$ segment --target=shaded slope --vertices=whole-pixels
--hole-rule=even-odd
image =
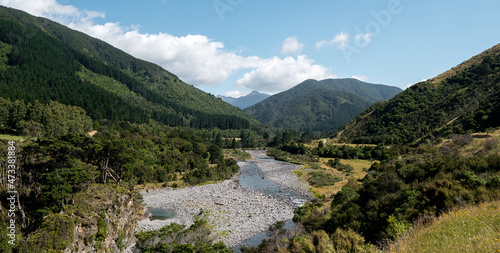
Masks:
[[[0,89],[2,96],[13,100],[22,99],[28,102],[36,100],[46,103],[50,100],[56,100],[62,103],[84,108],[93,119],[127,120],[133,122],[144,122],[153,119],[172,126],[189,126],[199,128],[247,128],[255,121],[241,111],[194,87],[184,83],[174,75],[154,64],[139,60],[101,41],[43,18],[37,18],[23,12],[8,8],[0,7],[0,39],[5,60],[0,62],[1,78]]]

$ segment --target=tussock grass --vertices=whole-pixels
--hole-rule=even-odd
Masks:
[[[421,225],[417,225],[415,229],[388,246],[385,252],[413,252],[417,253],[426,252],[500,252],[500,201],[495,201],[465,208],[450,212],[439,217],[435,222],[428,226]]]

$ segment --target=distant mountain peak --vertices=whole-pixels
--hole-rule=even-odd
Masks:
[[[276,94],[257,104],[245,109],[246,112],[263,123],[273,126],[299,130],[335,130],[347,123],[359,113],[374,103],[389,99],[402,91],[400,88],[382,85],[366,83],[352,78],[345,78],[341,79],[327,79],[319,81],[311,78],[286,91]]]
[[[262,101],[263,100],[269,97],[270,95],[256,91],[255,90],[250,93],[244,96],[238,97],[237,98],[233,97],[219,95],[218,97],[222,99],[224,101],[234,106],[244,109]]]

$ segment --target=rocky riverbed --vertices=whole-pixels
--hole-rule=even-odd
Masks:
[[[222,241],[229,246],[235,246],[256,234],[267,230],[269,226],[277,222],[293,218],[293,211],[299,197],[303,200],[310,198],[308,186],[298,181],[297,177],[291,172],[299,166],[270,160],[255,160],[237,163],[241,169],[240,173],[232,179],[215,184],[173,190],[169,188],[141,192],[145,203],[148,207],[159,208],[171,211],[177,214],[175,218],[166,220],[143,220],[139,222],[139,227],[144,231],[158,229],[173,222],[189,226],[193,224],[194,216],[202,213],[213,227],[213,235],[215,240]],[[274,182],[279,188],[279,194],[272,194],[265,190],[253,190],[243,186],[238,183],[240,176],[247,176],[245,170],[249,162],[258,166],[262,178]],[[250,154],[255,158],[267,158],[262,151],[251,151]],[[293,192],[293,197],[283,197],[282,192]]]

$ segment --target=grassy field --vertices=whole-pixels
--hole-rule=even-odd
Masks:
[[[319,165],[320,169],[315,169],[309,166],[300,169],[295,172],[299,179],[303,181],[307,181],[309,172],[320,171],[326,174],[330,174],[341,179],[341,180],[333,185],[318,187],[311,186],[311,191],[321,196],[323,195],[328,197],[337,192],[347,183],[349,178],[357,179],[361,179],[365,176],[367,172],[365,170],[369,168],[375,161],[356,159],[351,160],[343,159],[339,160],[343,164],[347,164],[352,166],[353,170],[349,173],[331,168],[327,163],[330,158],[320,158],[319,162],[314,164]]]
[[[495,201],[461,209],[447,213],[437,219],[435,222],[428,226],[419,226],[409,233],[405,235],[397,241],[389,246],[386,252],[413,252],[417,253],[424,252],[500,252],[500,201]]]
[[[316,140],[306,144],[304,144],[305,146],[310,148],[314,148],[318,147],[318,143],[321,142],[322,142],[326,145],[325,146],[333,145],[331,146],[348,146],[352,147],[365,146],[377,146],[373,144],[355,144],[339,143],[337,142],[333,139],[319,139],[321,140]]]

